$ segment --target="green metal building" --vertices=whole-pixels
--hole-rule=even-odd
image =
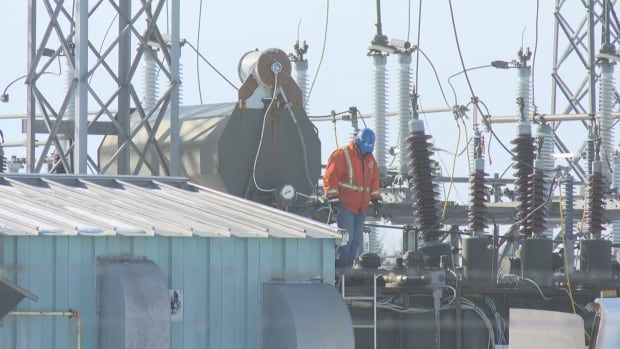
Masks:
[[[139,310],[151,307],[149,295],[160,284],[148,281],[160,279],[167,297],[162,304],[170,314],[169,334],[154,330],[150,339],[129,337],[130,329],[122,330],[125,343],[143,343],[163,337],[161,348],[262,348],[261,292],[265,282],[284,280],[288,282],[333,283],[335,247],[343,237],[336,229],[298,216],[192,184],[181,178],[44,175],[6,175],[0,178],[0,289],[2,293],[14,291],[26,298],[3,317],[0,329],[0,348],[103,348],[107,337],[112,338],[118,329],[107,328],[105,319],[110,309],[117,307],[126,317],[139,316],[137,325],[128,323],[127,328],[152,321]],[[117,296],[109,293],[131,294],[127,289],[144,278],[141,288],[117,304]],[[117,263],[120,269],[108,268],[106,262]]]

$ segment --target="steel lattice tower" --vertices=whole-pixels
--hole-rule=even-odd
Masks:
[[[54,147],[67,172],[85,174],[89,166],[94,173],[104,172],[115,162],[118,174],[131,174],[129,155],[132,149],[140,156],[139,163],[153,169],[148,160],[149,148],[139,149],[131,139],[144,129],[153,139],[164,113],[169,112],[171,132],[170,141],[170,156],[166,157],[157,142],[152,142],[167,175],[179,175],[179,108],[180,0],[133,1],[129,0],[74,0],[28,0],[28,32],[27,117],[26,121],[28,172],[40,172],[46,158],[50,153],[50,148]],[[154,56],[161,76],[168,81],[168,86],[151,110],[145,110],[143,100],[139,95],[133,81],[140,81],[138,67],[145,55],[149,55],[153,42],[159,47],[161,59]],[[47,68],[61,56],[65,56],[74,77],[67,82],[67,88],[60,106],[54,105],[36,83]],[[118,140],[118,151],[107,164],[98,164],[88,156],[87,136],[96,134],[103,135],[116,135]],[[117,30],[111,30],[107,45],[98,48],[89,35],[101,29],[95,23],[103,17],[113,21],[117,17]],[[115,82],[115,91],[110,93],[90,83],[94,74],[104,75]],[[35,134],[46,134],[46,142],[40,155],[35,154]],[[169,37],[159,28],[158,23],[167,21],[169,11]],[[130,127],[130,116],[132,112],[139,114],[140,121]],[[67,110],[74,111],[74,117],[67,116]],[[138,24],[146,23],[146,28],[138,29]],[[89,119],[89,113],[95,117]]]

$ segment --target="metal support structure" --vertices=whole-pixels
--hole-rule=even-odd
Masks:
[[[545,118],[548,122],[554,121],[553,128],[556,145],[561,152],[570,152],[560,139],[562,121],[571,120],[581,120],[585,127],[591,126],[587,121],[593,119],[597,114],[597,83],[600,75],[597,71],[598,63],[597,56],[606,52],[605,48],[620,44],[620,24],[615,16],[614,7],[618,0],[592,0],[574,1],[556,0],[554,14],[554,30],[551,105],[551,114],[562,114],[555,119]],[[576,162],[569,164],[577,176],[583,179],[584,174],[581,168],[590,166],[582,166]],[[617,105],[619,95],[615,88],[612,92],[613,100],[613,106]],[[575,11],[580,11],[584,14],[579,21],[573,20]],[[580,68],[585,73],[580,76],[575,74]],[[601,44],[597,43],[596,38],[600,32]]]
[[[147,166],[155,174],[161,166],[165,175],[180,173],[179,129],[180,49],[180,0],[158,0],[137,2],[129,0],[92,1],[84,0],[69,1],[65,0],[29,0],[28,5],[28,71],[26,81],[28,91],[26,132],[28,140],[27,144],[28,172],[41,172],[47,157],[53,152],[57,153],[64,168],[69,172],[85,174],[86,172],[128,174],[139,172],[141,166]],[[157,46],[162,54],[150,56],[162,77],[171,85],[154,103],[150,101],[149,108],[144,108],[145,100],[134,85],[138,68],[150,43]],[[98,123],[107,118],[115,130],[105,135],[118,137],[118,153],[107,163],[97,164],[88,150],[88,136],[94,133]],[[66,93],[60,105],[46,98],[46,91],[54,88],[55,83],[65,83],[61,77],[58,81],[46,78],[44,90],[38,80],[60,56],[66,56],[69,66],[73,69],[75,77],[66,83]],[[100,20],[102,16],[109,16],[110,21],[118,20],[118,33],[109,37],[101,49],[88,36],[96,29],[88,25],[94,17]],[[171,128],[169,157],[160,147],[155,136],[169,109]],[[166,5],[170,11],[170,40],[159,27],[158,22],[166,23]],[[151,141],[141,148],[132,141],[136,135],[145,131]],[[110,80],[117,88],[111,93],[95,84],[103,78]],[[40,152],[34,152],[37,137],[45,140]],[[146,28],[136,28],[136,24],[146,22]],[[75,98],[75,119],[71,118]],[[67,138],[74,140],[67,145],[62,140]],[[89,103],[94,112],[89,119]],[[45,129],[36,128],[43,122]],[[158,162],[157,170],[152,163]]]
[[[76,349],[81,349],[81,322],[80,313],[76,311],[70,310],[68,311],[15,311],[9,312],[9,315],[19,317],[61,317],[76,318]]]

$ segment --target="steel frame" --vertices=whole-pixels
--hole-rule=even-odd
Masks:
[[[597,45],[596,40],[596,34],[599,29],[602,38],[606,38],[607,42],[615,46],[620,43],[620,22],[614,8],[618,0],[582,0],[578,1],[556,0],[554,14],[554,30],[552,80],[551,103],[551,114],[587,114],[591,120],[596,116],[597,110],[596,90],[598,78],[596,67],[598,62],[597,55],[601,50],[603,44]],[[574,74],[574,68],[567,68],[572,59],[578,59],[586,73],[583,78],[569,79],[568,74],[564,74],[565,70],[571,69],[570,73]],[[583,18],[577,23],[571,23],[564,14],[576,6],[582,7],[585,11]],[[553,125],[555,144],[558,149],[565,153],[571,152],[558,135],[558,129],[563,121],[554,121]],[[581,159],[567,160],[580,180],[584,180],[586,173],[578,162]],[[620,99],[620,95],[616,89],[616,105]],[[583,125],[588,128],[590,124],[582,120]],[[609,10],[606,14],[606,3]],[[579,151],[583,150],[583,145]]]
[[[150,146],[154,146],[165,175],[177,176],[180,172],[179,145],[179,112],[180,0],[101,0],[91,1],[91,7],[88,0],[28,0],[28,28],[27,117],[26,121],[28,172],[40,172],[53,146],[60,157],[60,164],[70,173],[86,174],[89,166],[93,173],[103,173],[116,161],[118,174],[136,174],[146,165],[153,174],[157,172],[146,156]],[[153,110],[145,111],[133,81],[143,55],[152,48],[148,45],[149,40],[156,42],[164,59],[156,59],[160,72],[169,83],[169,87],[157,102]],[[60,107],[55,109],[37,85],[38,79],[60,55],[66,55],[75,73],[75,78],[68,87]],[[118,139],[118,149],[107,163],[98,165],[88,154],[88,132],[105,115],[115,128]],[[89,23],[94,15],[101,16],[103,2],[112,7],[112,16],[118,17],[118,31],[107,46],[99,50],[89,38]],[[166,158],[155,137],[165,113],[169,112],[171,128],[170,137],[170,159]],[[90,79],[98,71],[104,71],[117,84],[117,89],[110,95],[106,95],[96,86],[91,85]],[[47,138],[40,154],[35,154],[36,114],[41,114],[47,130]],[[166,41],[158,25],[164,8],[170,4],[170,42]],[[75,116],[72,135],[67,135],[65,118],[69,103],[75,103]],[[151,141],[141,150],[133,141],[134,136],[144,129]],[[45,60],[44,53],[54,33],[60,44]],[[137,168],[130,169],[130,147],[139,155]],[[88,119],[89,101],[95,101],[97,110],[93,118]],[[141,120],[136,125],[130,128],[130,115],[136,112]],[[112,68],[111,52],[118,51],[117,69]],[[136,21],[146,20],[146,29],[141,33],[136,27]],[[60,138],[63,129],[70,140],[69,144],[64,145]],[[39,39],[37,28],[44,19],[45,30]],[[132,51],[132,39],[137,39],[138,51]],[[68,28],[62,26],[60,21],[68,21]],[[117,112],[113,113],[110,108],[115,104]],[[39,18],[39,12],[43,13],[45,19]],[[75,8],[68,9],[74,3]]]

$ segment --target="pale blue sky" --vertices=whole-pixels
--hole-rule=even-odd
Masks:
[[[255,48],[279,47],[290,53],[297,34],[297,22],[301,20],[300,38],[308,41],[311,79],[314,74],[320,57],[325,21],[326,1],[276,0],[249,1],[234,0],[222,1],[204,0],[201,51],[227,76],[237,83],[237,63],[242,53]],[[366,56],[368,44],[374,34],[375,12],[374,0],[331,0],[326,55],[310,103],[310,114],[326,114],[332,110],[341,111],[355,104],[365,113],[372,112],[372,59]],[[522,39],[525,46],[534,46],[536,0],[453,0],[458,29],[466,65],[470,67],[487,64],[495,59],[514,60]],[[446,82],[448,76],[461,70],[452,31],[447,0],[433,1],[425,0],[423,7],[420,45],[435,63],[450,102],[452,97]],[[0,61],[0,86],[26,71],[26,1],[7,1],[0,13],[0,24],[5,52]],[[470,73],[475,91],[489,106],[494,115],[512,114],[515,110],[516,70],[485,69]],[[553,24],[553,1],[540,1],[539,46],[536,64],[536,99],[540,112],[549,113],[550,82]],[[383,1],[384,33],[391,38],[407,38],[408,0]],[[236,101],[236,92],[201,62],[203,95],[206,103]],[[429,65],[421,58],[419,73],[419,90],[422,108],[444,107],[444,103]],[[450,114],[429,116],[430,129],[439,148],[454,150],[456,143],[456,129]],[[184,65],[184,104],[195,104],[199,101],[196,81],[196,57],[189,48],[184,48],[182,60]],[[196,44],[199,0],[182,1],[181,36]],[[9,90],[11,103],[0,103],[0,114],[25,113],[25,85],[18,83]],[[91,40],[99,44],[112,17],[104,8],[91,23]],[[389,110],[397,110],[397,58],[393,56],[388,59],[390,86]],[[62,80],[48,74],[40,84],[49,97],[59,105]],[[494,165],[487,171],[500,173],[508,162],[506,154],[496,143],[491,149]],[[334,146],[331,124],[318,125],[323,137],[324,159]],[[0,123],[7,140],[24,139],[17,123],[4,121]],[[455,80],[459,102],[465,104],[470,98],[462,75]],[[418,24],[417,15],[418,1],[412,0],[411,40],[415,41]],[[508,143],[514,132],[514,125],[497,126],[497,131]],[[93,84],[102,91],[112,91],[113,86],[102,77],[95,77]],[[338,123],[340,143],[351,133],[348,124]],[[565,13],[574,20],[583,16],[580,4],[574,4],[574,11]],[[458,160],[457,175],[466,175],[466,158]],[[394,132],[391,143],[396,142],[396,119],[391,119]],[[443,161],[450,167],[451,155],[441,154]],[[574,79],[580,78],[585,73],[580,69],[575,69]],[[466,193],[460,188],[461,199]]]

